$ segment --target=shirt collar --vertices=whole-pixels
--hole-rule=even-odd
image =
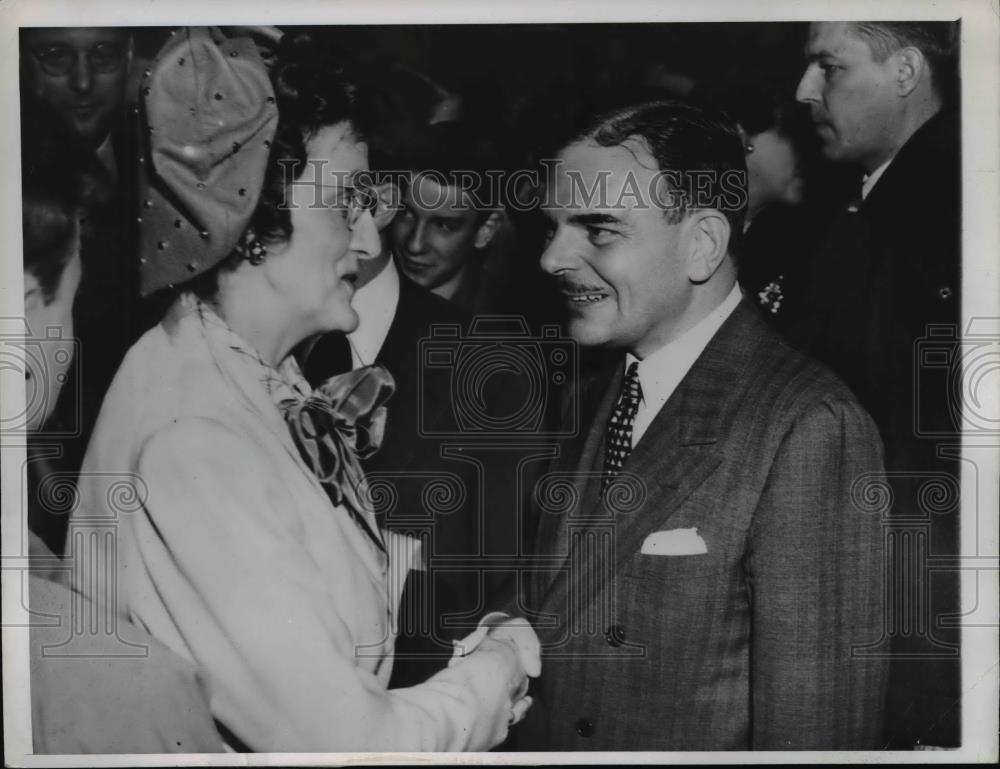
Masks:
[[[640,361],[630,353],[626,354],[625,369],[634,361],[638,361],[638,371],[641,387],[643,405],[655,415],[669,398],[722,325],[738,305],[742,297],[741,290],[737,282],[721,304],[707,316],[679,337],[650,354]]]
[[[865,200],[877,182],[891,163],[893,158],[891,157],[871,173],[863,177],[862,183],[861,196],[862,200]]]

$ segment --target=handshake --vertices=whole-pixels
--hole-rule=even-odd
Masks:
[[[508,682],[509,712],[505,725],[498,737],[497,743],[506,738],[506,730],[523,719],[532,703],[532,698],[528,696],[529,678],[537,678],[541,672],[541,656],[539,639],[528,621],[523,618],[511,619],[506,613],[494,612],[484,617],[475,631],[461,640],[454,642],[454,653],[448,667],[453,667],[474,655],[495,655],[498,663],[504,670]]]

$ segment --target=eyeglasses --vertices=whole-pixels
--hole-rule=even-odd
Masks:
[[[81,53],[86,56],[87,61],[92,70],[99,74],[109,74],[119,71],[126,57],[126,47],[113,43],[99,43],[85,51],[79,52],[68,45],[58,44],[38,47],[31,52],[45,73],[51,76],[64,76],[70,73],[77,61],[77,57]]]
[[[316,182],[315,187],[323,189],[330,189],[338,191],[337,202],[330,205],[334,208],[341,210],[346,206],[348,226],[354,226],[366,210],[375,217],[379,206],[379,196],[373,188],[345,185],[326,185]]]

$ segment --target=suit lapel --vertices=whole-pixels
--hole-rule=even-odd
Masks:
[[[715,335],[653,421],[624,464],[621,474],[623,482],[636,485],[636,495],[624,495],[618,499],[611,489],[606,503],[594,493],[586,502],[580,523],[595,526],[613,524],[613,569],[617,572],[640,548],[647,535],[662,528],[688,497],[721,464],[722,456],[716,449],[718,439],[740,400],[745,367],[752,361],[763,334],[761,326],[764,322],[750,304],[744,299]],[[567,590],[581,595],[582,581],[588,579],[589,570],[569,567],[578,558],[572,551],[572,541],[566,564],[549,587],[544,603],[551,607],[565,606]],[[591,432],[602,432],[618,389],[614,389],[605,399],[592,424]],[[620,365],[615,382],[621,382]]]
[[[577,501],[570,509],[557,512],[544,508],[539,512],[535,538],[535,555],[551,559],[553,566],[560,555],[566,555],[560,546],[569,518],[577,518],[589,507],[593,489],[593,472],[603,446],[603,430],[615,402],[622,378],[621,364],[619,360],[581,381],[579,392],[570,395],[568,409],[577,409],[579,428],[575,435],[560,443],[558,456],[540,482],[558,483],[564,490],[567,482],[573,487],[569,498]],[[553,570],[543,569],[544,579],[535,587],[543,593],[550,587],[556,575]],[[552,498],[553,507],[557,507],[557,501],[562,495],[557,495],[554,485],[546,496]]]
[[[423,400],[419,403],[403,402],[407,395],[418,393],[419,359],[419,346],[423,333],[427,332],[431,319],[421,312],[417,301],[416,288],[400,273],[400,293],[396,311],[385,340],[376,357],[376,362],[386,367],[397,381],[397,392],[395,408],[421,409],[423,424],[437,425],[451,405],[446,398],[431,390],[423,392]],[[393,464],[401,468],[409,467],[417,450],[424,448],[424,443],[410,439],[397,439],[384,441],[384,447],[393,451]],[[392,423],[394,405],[391,399],[389,405],[389,425],[387,429],[394,432]],[[417,414],[406,417],[416,419]]]

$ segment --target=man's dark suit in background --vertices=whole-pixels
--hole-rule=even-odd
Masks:
[[[876,421],[883,439],[893,507],[886,521],[886,626],[880,649],[892,658],[887,713],[887,746],[905,750],[919,745],[956,746],[960,744],[960,635],[954,619],[960,612],[958,573],[953,560],[959,553],[959,474],[960,430],[958,390],[961,326],[961,191],[960,136],[957,112],[950,108],[949,67],[954,67],[954,50],[947,43],[954,30],[947,23],[834,23],[812,25],[809,51],[821,65],[826,61],[843,68],[824,75],[810,67],[799,86],[799,98],[812,106],[826,154],[832,159],[856,165],[868,173],[863,196],[840,214],[816,256],[802,325],[790,332],[794,341],[841,375]],[[855,68],[890,84],[867,102],[845,84]],[[853,116],[856,122],[852,131],[828,128]]]

